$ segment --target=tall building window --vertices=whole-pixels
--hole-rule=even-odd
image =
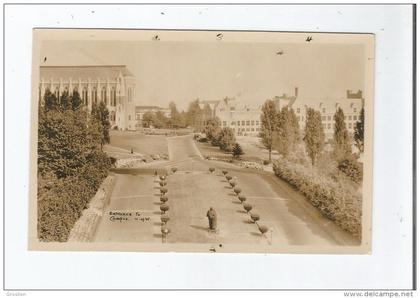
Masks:
[[[354,115],[353,118],[353,120],[357,120],[357,115]]]
[[[88,101],[88,91],[86,87],[84,87],[82,91],[82,99],[84,104],[86,105],[88,104],[87,99]]]
[[[331,119],[331,116],[328,116],[328,121],[332,120]]]
[[[116,91],[115,87],[112,87],[111,90],[111,106],[114,106],[115,108],[116,104]]]
[[[104,85],[101,90],[101,101],[103,101],[107,106],[108,104],[107,99],[107,95],[106,88]]]
[[[251,122],[252,127],[254,125],[255,121],[253,119]]]
[[[245,126],[245,121],[242,121],[242,126]]]
[[[54,93],[57,99],[59,99],[59,94],[60,96],[59,92],[59,88],[58,85],[55,89]]]
[[[248,126],[250,125],[250,121],[248,119],[246,122],[247,127]]]
[[[324,109],[323,107],[322,112],[325,113],[326,111],[325,107]]]
[[[240,121],[237,121],[237,125],[240,126]]]
[[[93,87],[91,94],[92,102],[96,104],[97,104],[97,88],[95,87]]]
[[[256,125],[259,126],[259,121],[256,121]]]

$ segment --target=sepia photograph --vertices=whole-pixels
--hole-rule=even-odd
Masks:
[[[373,34],[290,32],[237,31],[69,29],[33,29],[31,157],[31,188],[29,200],[29,250],[60,250],[237,253],[292,253],[369,254],[371,249],[373,108],[374,38]]]

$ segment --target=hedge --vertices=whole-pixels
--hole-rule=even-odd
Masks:
[[[333,221],[343,229],[349,232],[361,240],[361,235],[362,227],[361,223],[362,217],[362,195],[357,189],[344,182],[339,179],[335,180],[322,174],[315,169],[304,165],[296,164],[284,159],[277,159],[273,164],[274,173],[280,178],[286,181],[303,193],[313,206],[319,209],[322,214]]]

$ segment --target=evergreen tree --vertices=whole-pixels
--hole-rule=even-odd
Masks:
[[[364,152],[364,108],[362,108],[360,112],[360,119],[357,121],[356,126],[354,130],[354,137],[355,143],[357,147],[361,153]]]
[[[242,148],[239,143],[235,143],[234,147],[233,148],[232,153],[233,157],[238,158],[239,156],[244,154],[243,150],[242,149]]]
[[[334,130],[334,155],[336,160],[340,160],[351,155],[352,152],[351,147],[350,139],[346,128],[345,117],[342,109],[338,108],[334,116],[335,123]]]
[[[217,116],[206,121],[205,127],[204,128],[204,132],[206,135],[207,139],[208,139],[213,143],[211,144],[217,145],[218,137],[221,130],[221,122]]]
[[[142,123],[143,127],[149,128],[150,126],[155,125],[155,114],[152,112],[149,111],[145,113],[144,114],[142,118]]]
[[[201,131],[202,129],[203,114],[199,104],[199,100],[197,99],[190,103],[190,104],[187,111],[186,116],[187,125],[191,126],[197,131]]]
[[[236,142],[236,138],[233,129],[226,127],[222,129],[219,135],[218,144],[220,149],[226,151],[232,151],[233,148]]]
[[[98,105],[95,103],[92,104],[92,108],[91,112],[92,120],[96,121],[98,125],[97,126],[98,129],[101,137],[101,150],[103,146],[104,145],[110,142],[110,137],[109,132],[111,125],[110,126],[109,116],[109,112],[104,102],[102,100]]]
[[[306,114],[305,132],[304,141],[307,153],[311,160],[313,165],[315,165],[316,160],[318,156],[323,150],[324,142],[325,137],[320,113],[311,108],[308,108]]]
[[[275,103],[271,100],[267,100],[264,104],[262,108],[261,121],[261,130],[260,135],[263,144],[267,149],[269,153],[269,162],[271,162],[271,153],[273,148],[273,144],[275,139],[276,126],[276,122],[277,115]]]
[[[72,110],[74,110],[74,111],[78,109],[82,106],[83,102],[78,91],[73,91],[72,97],[71,98],[71,102]]]
[[[50,110],[57,109],[58,107],[58,100],[54,93],[51,93],[49,89],[48,88],[45,92],[44,99],[43,98],[44,104],[44,111],[48,111]]]

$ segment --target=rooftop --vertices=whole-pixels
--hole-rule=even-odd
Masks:
[[[133,76],[133,74],[127,69],[126,65],[82,65],[78,66],[40,66],[40,77],[47,81],[51,78],[61,78],[66,79],[71,78],[75,80],[81,79],[85,80],[89,79],[95,80],[99,78],[103,80],[110,79],[114,79],[119,76],[120,71],[123,76]]]

